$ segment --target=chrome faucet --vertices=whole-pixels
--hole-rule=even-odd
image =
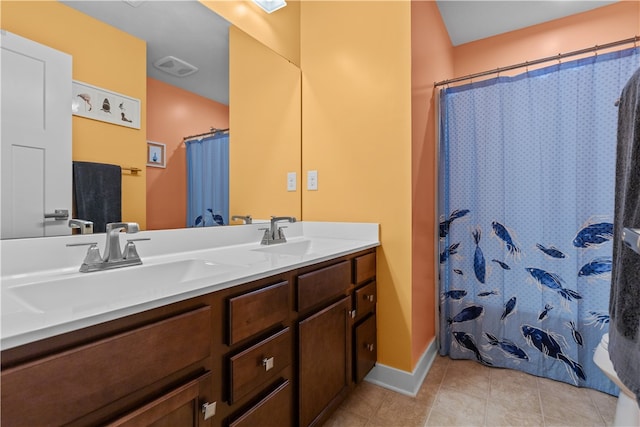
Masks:
[[[116,262],[124,260],[123,255],[120,245],[119,234],[123,230],[127,233],[137,233],[139,230],[139,225],[136,223],[108,223],[106,226],[106,240],[105,251],[103,259],[103,262]]]
[[[136,223],[108,223],[106,226],[106,239],[104,256],[101,256],[96,242],[67,244],[67,246],[80,246],[89,245],[87,253],[79,271],[84,272],[100,271],[109,269],[143,264],[136,250],[134,242],[144,240],[151,240],[149,238],[135,239],[128,239],[123,252],[120,246],[119,234],[123,230],[130,234],[139,232],[139,225]]]
[[[259,229],[265,231],[261,243],[263,245],[267,245],[281,243],[285,243],[286,239],[283,232],[283,228],[287,227],[278,227],[277,223],[281,221],[287,221],[292,223],[296,222],[295,217],[280,217],[272,216],[270,222],[270,228],[263,228]]]
[[[244,224],[252,224],[252,219],[251,215],[242,216],[240,215],[233,215],[231,219],[235,221],[236,220],[242,220]]]

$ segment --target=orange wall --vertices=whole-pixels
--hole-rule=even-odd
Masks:
[[[377,278],[378,294],[377,318],[378,332],[378,362],[407,371],[412,371],[411,328],[412,320],[411,255],[411,5],[407,1],[314,1],[301,3],[301,30],[302,106],[303,176],[309,170],[318,170],[318,191],[302,190],[303,219],[313,221],[380,222],[380,238],[382,245],[378,250]]]
[[[436,158],[435,90],[432,82],[445,79],[453,74],[453,48],[435,2],[411,1],[412,97],[412,293],[412,356],[414,367],[435,335],[435,323],[437,302],[435,298],[437,283],[435,269],[436,215],[435,208],[437,163]]]
[[[187,191],[186,168],[186,148],[182,142],[184,137],[207,132],[211,127],[222,129],[229,128],[229,107],[219,103],[152,78],[147,78],[147,140],[166,144],[166,168],[146,167],[147,175],[147,229],[162,229],[181,228],[186,226],[186,195]]]
[[[58,2],[48,1],[9,1],[3,0],[0,4],[2,12],[2,28],[6,30],[72,55],[73,59],[72,78],[77,80],[141,100],[140,129],[134,129],[76,116],[72,117],[72,160],[107,163],[139,168],[143,171],[137,177],[127,173],[122,174],[122,220],[139,223],[143,230],[146,226],[146,175],[144,171],[146,162],[146,46],[145,42],[98,21]]]
[[[621,1],[614,4],[557,20],[458,46],[454,50],[454,75],[460,76],[545,57],[628,38],[640,35],[640,1]],[[517,73],[524,72],[521,68]]]

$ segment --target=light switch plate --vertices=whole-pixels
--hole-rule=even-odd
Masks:
[[[297,176],[296,172],[288,172],[287,175],[287,191],[296,191],[297,183]]]
[[[318,171],[316,170],[309,170],[307,176],[307,189],[315,191],[318,190]]]

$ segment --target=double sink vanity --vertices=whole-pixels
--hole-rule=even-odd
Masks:
[[[376,248],[379,244],[377,224],[297,222],[286,224],[286,242],[262,245],[265,223],[228,227],[139,232],[135,235],[146,241],[135,242],[143,265],[79,273],[88,246],[99,236],[91,235],[2,241],[1,376],[1,425],[53,425],[296,426],[320,425],[376,363]],[[127,234],[116,236],[126,241]]]

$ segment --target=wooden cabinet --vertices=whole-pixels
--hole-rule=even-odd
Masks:
[[[269,327],[279,323],[285,323],[288,319],[290,307],[289,300],[289,285],[287,281],[283,281],[273,285],[255,290],[229,299],[229,317],[228,321],[229,329],[229,345],[235,344]]]
[[[375,314],[370,314],[364,321],[355,326],[354,339],[354,378],[356,382],[362,381],[366,375],[374,366],[377,359],[376,319]]]
[[[237,417],[233,418],[229,424],[229,427],[281,427],[291,425],[292,395],[292,388],[290,383],[287,379],[273,391],[260,400],[254,405]]]
[[[10,426],[71,425],[241,427],[265,426],[283,427],[321,425],[376,362],[376,310],[375,250],[371,249],[280,274],[10,349],[2,352],[1,391],[1,425]],[[208,405],[206,418],[202,405]]]
[[[297,311],[303,313],[311,308],[323,305],[339,296],[346,294],[350,285],[351,275],[351,269],[350,262],[345,260],[337,264],[325,267],[317,270],[302,274],[297,277]]]
[[[218,426],[280,426],[285,427],[293,425],[293,396],[292,392],[293,336],[291,329],[291,286],[286,274],[282,279],[268,279],[230,290],[230,295],[221,295],[228,314],[225,320],[228,338],[225,343],[221,342],[216,346],[222,350],[220,357],[223,362],[222,369],[223,377],[227,379],[222,390],[221,412]]]
[[[60,425],[75,422],[79,424],[104,423],[116,413],[126,413],[135,411],[158,399],[158,393],[164,394],[167,388],[179,389],[181,385],[191,383],[194,377],[201,377],[208,369],[207,360],[210,356],[211,316],[210,307],[205,306],[139,327],[22,364],[2,370],[2,426],[21,425]],[[206,392],[202,397],[205,401],[209,397]],[[164,406],[159,401],[154,407]]]
[[[305,319],[299,323],[299,364],[298,368],[299,380],[299,418],[301,426],[315,425],[322,418],[323,412],[337,405],[338,401],[345,397],[349,387],[351,370],[350,361],[350,302],[348,296],[343,298]]]
[[[355,319],[353,337],[353,370],[355,383],[362,381],[366,375],[374,366],[377,359],[376,316],[377,291],[376,276],[376,263],[375,252],[371,252],[354,258],[354,279],[355,283],[354,300]]]
[[[174,426],[191,427],[201,426],[201,396],[207,394],[211,387],[211,373],[207,372],[200,377],[168,392],[151,402],[128,414],[106,425],[110,427],[133,427],[137,426],[170,427]]]

